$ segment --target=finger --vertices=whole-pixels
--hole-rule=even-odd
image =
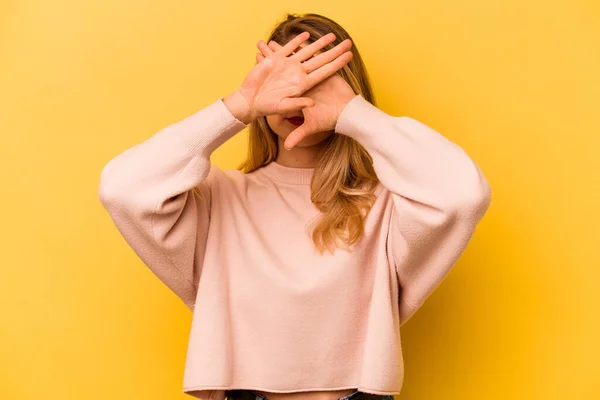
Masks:
[[[304,31],[292,39],[280,49],[276,52],[287,57],[289,55],[294,51],[295,51],[298,46],[305,41],[310,37],[310,32]]]
[[[334,60],[338,57],[343,54],[352,47],[352,43],[350,39],[347,39],[342,42],[333,48],[323,53],[316,55],[312,58],[306,61],[302,64],[306,72],[309,73]]]
[[[300,50],[290,57],[301,62],[306,60],[313,56],[316,52],[320,50],[328,44],[334,41],[336,38],[335,34],[330,32],[312,43],[308,45],[304,46]]]
[[[256,57],[257,62],[260,62],[266,58],[262,55],[263,54],[258,53],[257,52]]]
[[[292,97],[288,98],[284,98],[279,104],[278,113],[283,113],[287,112],[300,110],[309,107],[314,107],[315,103],[314,99],[306,97]]]
[[[320,82],[336,73],[340,69],[345,65],[352,59],[353,55],[351,51],[347,51],[338,57],[333,61],[317,69],[308,75],[307,90],[311,88]]]
[[[326,63],[327,61],[331,61],[336,56],[342,53],[343,53],[343,49],[341,49],[331,55],[324,61],[313,65],[312,67],[304,68],[306,73],[310,72],[315,69],[319,66]],[[272,49],[270,50],[276,51],[282,47],[281,45],[274,41],[269,41],[268,46]],[[316,57],[316,55],[320,54],[320,51],[317,51],[313,57]],[[293,57],[294,53],[293,52],[292,56],[288,57],[289,58]],[[298,48],[298,49],[302,48],[302,46]],[[348,47],[350,46],[346,46],[344,47]]]
[[[284,46],[282,46],[276,42],[272,40],[268,43],[269,48],[275,52],[282,48]]]
[[[267,56],[273,53],[273,52],[262,39],[257,44],[258,49],[259,49],[264,56]]]
[[[303,124],[290,133],[284,142],[284,146],[287,150],[291,150],[294,147],[307,136],[309,131],[307,125]]]

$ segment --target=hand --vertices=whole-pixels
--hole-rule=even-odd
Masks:
[[[314,105],[303,108],[302,112],[304,115],[304,123],[289,134],[284,143],[284,147],[289,150],[306,137],[312,134],[330,130],[334,130],[339,116],[344,108],[356,95],[351,87],[339,74],[335,73],[310,89],[302,94],[303,97],[314,100]],[[281,49],[281,45],[271,40],[268,46],[272,50],[276,51]]]
[[[333,74],[351,59],[351,53],[347,50],[352,45],[349,39],[316,57],[309,58],[325,46],[335,40],[335,35],[331,33],[304,47],[299,51],[292,54],[297,47],[311,36],[308,32],[303,32],[292,39],[284,46],[273,51],[261,40],[256,44],[264,55],[263,59],[251,70],[238,90],[229,96],[239,104],[243,103],[243,120],[247,123],[261,116],[287,113],[314,105],[314,100],[300,96],[309,89]]]

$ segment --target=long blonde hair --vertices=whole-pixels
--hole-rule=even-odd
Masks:
[[[348,136],[340,134],[332,134],[326,140],[326,147],[322,156],[315,167],[311,183],[311,200],[321,212],[321,216],[314,224],[311,237],[321,255],[326,250],[334,253],[336,245],[348,251],[350,246],[359,240],[364,230],[364,221],[375,199],[374,191],[379,181],[372,165],[372,159],[365,149],[356,141]],[[267,43],[271,40],[283,45],[298,34],[304,31],[310,32],[309,44],[330,32],[335,34],[336,40],[323,48],[323,53],[348,38],[352,40],[352,59],[338,73],[352,88],[356,94],[360,94],[368,101],[375,105],[375,100],[364,63],[351,37],[340,25],[328,18],[314,13],[298,15],[288,13],[285,20],[277,24],[270,35]],[[249,124],[249,142],[247,159],[238,166],[239,170],[249,173],[275,160],[277,156],[278,148],[277,136],[268,125],[264,116]]]

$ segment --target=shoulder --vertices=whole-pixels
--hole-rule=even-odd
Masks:
[[[217,186],[244,186],[249,179],[248,175],[242,171],[235,169],[227,169],[223,168],[211,163],[209,172],[207,177],[205,181],[210,187]]]

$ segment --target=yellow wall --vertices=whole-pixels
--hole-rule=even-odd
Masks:
[[[13,400],[46,399],[182,399],[183,367],[191,314],[141,263],[119,235],[96,198],[100,170],[112,156],[236,88],[254,63],[255,45],[286,11],[322,13],[338,21],[352,34],[369,68],[381,108],[394,115],[406,114],[426,122],[460,144],[481,165],[493,188],[493,203],[461,261],[425,305],[402,329],[406,366],[405,385],[399,399],[528,399],[600,399],[598,358],[600,354],[600,289],[599,218],[600,124],[600,5],[594,0],[335,1],[220,1],[156,1],[6,0],[0,3],[0,125],[1,141],[2,275],[0,279],[0,398]],[[245,131],[217,150],[212,161],[225,168],[234,168],[245,154]]]

